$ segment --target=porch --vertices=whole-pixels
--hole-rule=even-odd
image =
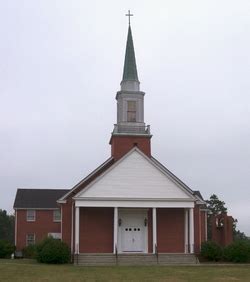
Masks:
[[[164,253],[179,254],[194,254],[194,208],[181,208],[177,207],[161,208],[149,207],[151,208],[97,207],[75,207],[75,238],[74,254],[79,255],[95,253],[101,254],[116,255],[132,255],[151,254],[156,255]]]

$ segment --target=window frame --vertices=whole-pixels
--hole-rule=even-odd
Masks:
[[[56,209],[54,210],[53,211],[53,222],[61,222],[62,218],[61,215],[61,209]],[[60,213],[60,219],[57,218],[58,215],[55,214],[58,212]]]
[[[26,246],[35,245],[36,239],[35,233],[27,233],[26,236]],[[34,237],[33,238],[31,241],[29,237],[30,236]]]
[[[58,240],[62,240],[62,234],[59,232],[49,232],[48,235],[48,237],[52,237],[54,239]]]
[[[27,209],[26,214],[26,221],[28,222],[32,222],[36,221],[36,210],[31,209]],[[29,214],[31,211],[33,214],[34,215]]]
[[[137,120],[136,116],[137,110],[137,101],[135,100],[127,100],[127,122],[136,122]]]

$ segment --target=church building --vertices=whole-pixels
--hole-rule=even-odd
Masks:
[[[144,120],[144,103],[145,93],[141,91],[138,76],[131,27],[129,23],[122,80],[120,84],[120,90],[116,93],[117,109],[117,120],[110,138],[111,156],[92,172],[70,190],[54,189],[18,189],[14,205],[16,218],[15,237],[17,250],[21,250],[27,245],[37,243],[45,237],[50,235],[67,243],[71,250],[72,255],[77,261],[81,259],[87,263],[93,255],[101,257],[110,256],[110,262],[126,256],[137,255],[154,257],[158,260],[162,254],[190,256],[194,257],[200,250],[201,243],[206,240],[206,215],[205,203],[199,191],[193,191],[163,165],[151,155],[151,130]]]

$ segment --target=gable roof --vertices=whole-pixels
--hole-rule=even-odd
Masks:
[[[70,190],[68,189],[18,189],[16,195],[14,205],[14,209],[49,209],[58,208],[58,206],[56,201],[66,193]]]
[[[174,199],[175,198],[190,200],[195,201],[196,198],[193,191],[157,161],[147,156],[135,146],[125,155],[90,183],[74,197],[76,198],[101,198],[105,199],[110,197],[115,198],[135,198],[133,199],[139,198],[143,199],[150,198]]]
[[[71,189],[66,193],[59,198],[58,199],[57,203],[61,203],[65,202],[65,200],[71,196],[72,196],[76,195],[79,191],[83,189],[90,183],[94,180],[101,174],[106,171],[109,167],[113,165],[115,161],[113,157],[111,157],[104,162],[92,172],[83,179],[78,183]]]
[[[182,186],[196,197],[197,200],[199,201],[198,204],[206,204],[199,190],[193,190],[189,187],[183,182],[175,175],[170,171],[156,159],[153,157],[151,157],[151,160],[161,167],[168,175]]]
[[[158,166],[172,179],[178,183],[189,192],[193,194],[194,194],[194,191],[190,188],[176,176],[162,164],[156,159],[153,157],[151,157],[151,160]]]

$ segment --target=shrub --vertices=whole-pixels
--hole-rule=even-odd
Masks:
[[[63,242],[59,240],[58,240],[51,237],[44,239],[41,243],[37,245],[37,259],[39,262],[53,264],[59,264],[68,263],[70,259],[70,251],[68,245]]]
[[[246,262],[250,262],[250,241],[248,240],[238,240],[227,246],[224,250],[224,258],[226,261],[235,262],[239,262],[243,263]]]
[[[37,246],[35,245],[30,245],[28,246],[24,248],[23,247],[22,253],[24,258],[36,258],[37,254]]]
[[[222,253],[223,255],[222,249],[218,244],[212,241],[206,241],[208,242],[203,242],[201,246],[201,256],[211,261],[218,261],[222,259]]]
[[[0,240],[0,258],[10,258],[12,253],[14,253],[15,249],[15,247],[9,242],[4,240]]]

